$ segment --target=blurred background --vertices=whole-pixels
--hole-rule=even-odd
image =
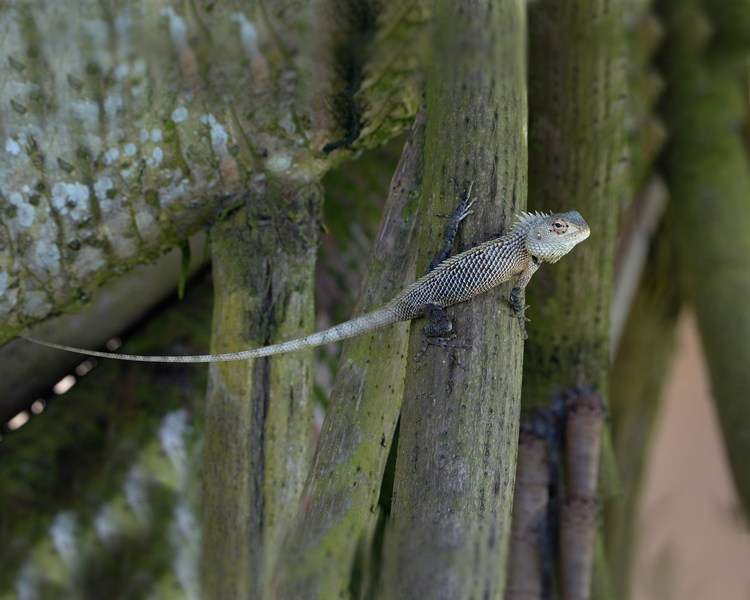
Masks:
[[[680,317],[675,352],[671,362],[662,404],[649,451],[635,527],[633,576],[633,600],[699,600],[717,598],[728,600],[742,600],[750,597],[750,537],[727,462],[695,319],[690,312]]]

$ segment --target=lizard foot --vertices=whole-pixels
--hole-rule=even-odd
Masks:
[[[523,304],[520,298],[521,289],[514,286],[508,299],[508,303],[518,319],[522,335],[524,340],[528,339],[525,323],[530,320],[525,316],[525,312],[528,306]]]
[[[442,347],[444,350],[449,351],[456,348],[465,348],[465,346],[450,343],[451,340],[455,339],[455,334],[450,334],[453,330],[453,324],[441,306],[434,304],[427,304],[424,309],[424,314],[429,322],[422,330],[423,338],[423,342],[421,350],[414,356],[417,361],[425,354],[429,346],[433,345]]]
[[[469,182],[465,196],[459,190],[455,179],[451,178],[451,180],[456,187],[456,195],[460,202],[451,214],[438,214],[435,216],[447,218],[449,219],[449,223],[453,223],[453,226],[457,228],[458,224],[474,212],[471,208],[475,203],[477,199],[471,197],[474,181]]]
[[[445,351],[450,353],[450,350],[458,346],[450,343],[456,336],[455,334],[443,337],[431,336],[423,333],[423,342],[420,351],[415,354],[414,359],[417,361],[421,359],[426,353],[430,346],[438,346],[444,349]]]
[[[453,324],[443,309],[439,305],[430,303],[424,306],[424,316],[428,319],[429,324],[423,327],[422,332],[425,337],[433,337],[438,338],[453,331]]]

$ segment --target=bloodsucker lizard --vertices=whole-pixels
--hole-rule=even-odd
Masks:
[[[146,362],[173,363],[202,363],[240,360],[267,356],[325,344],[349,338],[397,322],[426,316],[432,324],[424,328],[426,335],[437,336],[449,332],[452,327],[444,312],[444,308],[467,300],[517,276],[508,301],[519,320],[524,337],[526,338],[524,308],[519,296],[543,261],[553,264],[590,235],[589,226],[577,211],[553,214],[521,213],[508,235],[490,240],[431,266],[430,271],[405,289],[382,307],[320,332],[268,346],[231,353],[187,356],[153,356],[133,355],[87,350],[25,337],[29,341],[56,349],[102,358]],[[454,236],[459,222],[469,215],[473,200],[468,200],[468,196],[454,212],[446,232],[452,227]]]

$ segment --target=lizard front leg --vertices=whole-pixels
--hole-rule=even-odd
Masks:
[[[476,199],[470,198],[474,182],[472,180],[469,184],[466,193],[452,213],[448,215],[448,220],[444,228],[442,245],[427,269],[426,273],[431,272],[451,254],[456,235],[462,221],[472,214],[471,206],[475,203]],[[438,345],[447,350],[448,342],[456,336],[450,334],[453,329],[453,325],[443,308],[436,304],[427,304],[424,308],[424,315],[430,323],[422,328],[423,344],[417,358],[421,357],[426,351],[429,345]]]
[[[527,267],[520,273],[510,294],[508,301],[515,314],[518,319],[524,339],[528,338],[525,325],[526,320],[525,313],[526,307],[521,300],[520,295],[529,282],[534,273],[539,269],[541,263],[536,257],[532,257]]]
[[[433,270],[451,254],[454,242],[461,222],[474,212],[470,209],[477,199],[471,199],[471,194],[474,182],[470,182],[468,188],[466,195],[461,199],[458,205],[450,215],[447,215],[448,219],[443,234],[443,242],[441,247],[430,264],[426,272],[428,273]]]

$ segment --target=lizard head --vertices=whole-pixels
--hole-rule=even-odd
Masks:
[[[576,210],[567,212],[548,215],[538,214],[525,214],[521,216],[520,223],[525,224],[529,227],[526,239],[526,247],[529,252],[543,262],[555,263],[579,243],[590,236],[590,227]]]

